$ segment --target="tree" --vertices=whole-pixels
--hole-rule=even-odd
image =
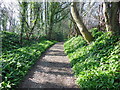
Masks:
[[[72,36],[77,36],[81,35],[80,31],[73,18],[70,12],[70,17],[69,18],[70,22],[69,26],[70,30],[68,37],[72,37],[70,36],[74,37]]]
[[[15,3],[11,2],[6,4],[4,1],[1,1],[0,4],[0,30],[2,31],[6,31],[15,32],[15,28],[17,27],[17,23],[15,23],[19,20],[15,18],[17,18],[16,10],[17,12],[17,8],[18,7],[14,8]]]
[[[8,13],[8,9],[4,6],[5,7],[0,9],[1,13],[0,12],[1,22],[1,30],[6,31],[7,31],[7,27],[8,17],[9,16]]]
[[[26,14],[27,2],[22,2],[21,6],[22,8],[22,10],[21,15],[22,13],[21,18],[21,28],[20,39],[20,43],[22,47],[23,42],[22,41],[23,33],[25,28],[25,24]]]
[[[104,13],[106,26],[106,30],[111,32],[116,35],[119,34],[120,34],[120,30],[119,17],[119,12],[118,14],[119,8],[119,3],[117,2],[104,2],[103,7],[103,11]]]
[[[48,7],[49,12],[48,17],[48,33],[47,37],[48,39],[52,39],[53,27],[55,24],[61,21],[67,17],[67,15],[69,12],[67,9],[69,5],[69,3],[65,3],[55,2],[50,2],[48,6],[49,8]]]
[[[92,35],[91,34],[87,29],[82,20],[82,19],[77,10],[76,3],[77,2],[72,2],[71,5],[71,12],[72,16],[78,27],[83,37],[87,42],[88,43],[90,43],[93,39]]]
[[[43,10],[41,9],[40,8],[42,3],[34,2],[24,2],[20,3],[19,1],[19,5],[21,6],[20,15],[21,13],[21,21],[20,19],[21,23],[21,32],[22,30],[21,35],[23,34],[23,31],[26,36],[26,40],[27,38],[29,40],[33,35],[33,33],[38,33],[42,26],[40,25],[44,23],[42,22],[43,18],[42,15],[43,17],[43,15],[41,11]]]

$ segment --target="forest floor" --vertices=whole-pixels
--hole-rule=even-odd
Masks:
[[[19,88],[77,88],[77,85],[75,83],[75,77],[73,75],[70,64],[68,58],[64,53],[63,44],[63,42],[60,42],[54,45],[45,52],[42,56],[35,64],[28,73],[23,80],[19,86]]]

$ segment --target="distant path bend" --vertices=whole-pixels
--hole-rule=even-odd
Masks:
[[[75,83],[75,79],[72,73],[72,72],[69,61],[67,57],[64,53],[63,44],[63,42],[60,42],[54,45],[45,52],[44,54],[36,63],[33,67],[28,73],[22,82],[19,86],[19,88],[77,88],[77,85]]]

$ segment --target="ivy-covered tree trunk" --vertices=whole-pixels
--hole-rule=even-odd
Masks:
[[[105,18],[106,28],[107,31],[111,31],[112,33],[116,35],[119,34],[120,34],[120,30],[119,19],[119,12],[118,14],[119,9],[118,4],[119,6],[118,2],[104,2],[103,6],[103,10]]]
[[[71,12],[72,16],[80,31],[84,39],[89,43],[93,40],[93,38],[91,34],[87,29],[82,20],[82,19],[77,10],[76,3],[77,2],[72,2],[71,5]]]

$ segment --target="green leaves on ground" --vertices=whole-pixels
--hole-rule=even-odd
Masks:
[[[2,42],[3,40],[2,44],[3,46],[1,59],[2,61],[2,89],[13,88],[15,87],[16,88],[19,83],[26,74],[30,68],[34,63],[35,61],[39,59],[39,57],[42,53],[43,52],[49,47],[55,43],[55,41],[49,41],[44,39],[40,39],[39,41],[32,40],[28,41],[24,39],[24,44],[22,48],[21,47],[19,43],[19,36],[13,33],[7,32],[3,32],[2,37]]]
[[[120,38],[116,36],[112,36],[111,33],[107,32],[109,33],[98,32],[97,29],[91,29],[92,33],[96,40],[89,45],[88,46],[84,40],[83,40],[81,36],[77,37],[74,37],[67,41],[64,45],[64,49],[70,59],[72,66],[73,72],[74,70],[75,75],[77,78],[77,82],[81,89],[82,88],[101,88],[99,89],[106,88],[120,88],[120,42],[119,40]]]

